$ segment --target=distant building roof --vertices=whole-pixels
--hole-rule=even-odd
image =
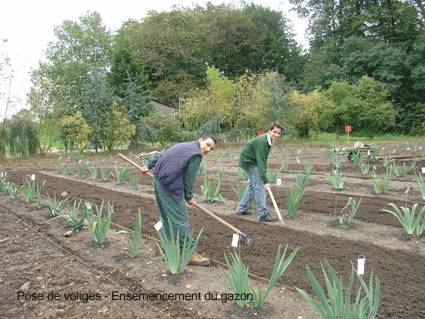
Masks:
[[[168,117],[175,117],[175,115],[176,109],[170,105],[164,103],[154,99],[151,99],[151,103],[155,110],[156,111],[163,116]]]

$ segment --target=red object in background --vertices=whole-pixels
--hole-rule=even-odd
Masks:
[[[265,131],[263,130],[258,130],[257,133],[257,135],[261,135],[265,133]]]
[[[346,125],[345,128],[345,133],[347,134],[352,132],[352,126],[350,125]]]

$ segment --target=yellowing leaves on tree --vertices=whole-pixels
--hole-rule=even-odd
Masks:
[[[60,121],[61,131],[61,135],[67,149],[77,145],[80,153],[82,153],[88,144],[88,140],[92,130],[82,115],[78,110],[73,116],[67,116],[63,117]]]
[[[126,112],[119,109],[119,106],[114,100],[111,105],[111,108],[106,121],[105,128],[106,129],[105,144],[108,150],[112,151],[115,146],[119,143],[126,143],[135,133],[135,125],[131,124],[129,120]]]
[[[332,109],[332,102],[322,95],[319,91],[315,90],[307,94],[303,94],[295,91],[291,94],[290,101],[290,105],[292,110],[290,117],[293,123],[296,127],[305,126],[308,134],[308,130],[313,130],[317,138],[321,128],[325,129],[331,125],[331,114],[329,113]]]
[[[206,90],[195,90],[190,98],[184,99],[180,116],[184,122],[194,129],[198,129],[203,123],[210,119],[217,118],[219,119],[219,125],[222,127],[232,127],[235,123],[237,119],[237,114],[235,108],[235,99],[236,85],[232,81],[228,79],[217,69],[209,66],[206,72],[208,83]]]
[[[239,102],[243,119],[248,126],[257,129],[265,129],[270,122],[280,118],[279,111],[283,106],[281,97],[284,95],[285,88],[280,85],[280,75],[276,72],[265,72],[260,74],[255,78],[248,78],[251,82],[247,82],[244,78],[240,83],[244,84],[240,88],[243,92],[240,97],[240,101]]]

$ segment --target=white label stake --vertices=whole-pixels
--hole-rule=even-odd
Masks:
[[[154,227],[156,231],[158,231],[162,228],[163,224],[161,220],[155,224]]]
[[[421,172],[422,170],[422,174],[425,174],[425,167],[422,167]]]
[[[233,234],[231,246],[237,248],[239,243],[239,234]]]
[[[357,261],[357,275],[364,275],[365,267],[365,256],[361,255],[362,256],[358,256]]]
[[[282,179],[281,178],[277,178],[276,183],[276,185],[280,186],[282,183]]]
[[[32,174],[31,177],[31,181],[35,181],[35,174]]]

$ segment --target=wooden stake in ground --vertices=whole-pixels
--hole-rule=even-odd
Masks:
[[[281,222],[282,226],[286,226],[286,223],[284,222],[279,209],[276,202],[272,192],[270,188],[267,188],[268,192],[273,204],[275,210],[278,216],[279,221]]]

